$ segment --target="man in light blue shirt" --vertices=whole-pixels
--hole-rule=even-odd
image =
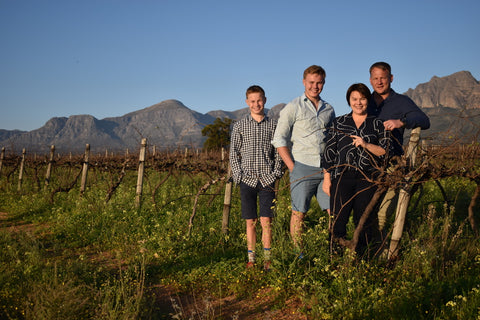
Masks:
[[[304,214],[309,210],[311,198],[315,195],[321,209],[329,211],[329,198],[322,189],[323,173],[321,157],[325,147],[326,130],[335,118],[335,113],[332,106],[319,97],[324,87],[326,74],[324,69],[320,66],[312,65],[305,70],[303,76],[303,83],[305,90],[303,95],[294,99],[282,109],[272,143],[277,148],[278,152],[290,173],[290,184],[292,203],[292,214],[290,224],[290,233],[295,246],[299,250],[301,246],[300,242],[303,229]]]

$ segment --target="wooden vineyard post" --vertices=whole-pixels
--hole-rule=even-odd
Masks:
[[[136,196],[135,205],[137,209],[140,207],[141,203],[141,199],[143,187],[143,180],[145,161],[146,148],[147,144],[147,139],[143,138],[141,142],[141,147],[139,157],[138,174],[136,190]]]
[[[225,164],[225,149],[223,146],[221,149],[221,167],[224,168]]]
[[[90,145],[88,144],[86,144],[85,152],[84,157],[82,172],[81,182],[80,191],[80,196],[81,194],[82,196],[86,189],[87,177],[89,163],[90,149]]]
[[[398,247],[400,240],[402,236],[406,215],[411,196],[410,192],[411,188],[409,183],[412,178],[411,173],[407,178],[404,186],[400,189],[399,194],[395,217],[388,255],[388,259],[398,256]],[[412,130],[410,137],[409,143],[407,148],[406,157],[409,168],[412,169],[415,165],[417,148],[419,143],[420,133],[421,128],[417,127]]]
[[[2,149],[0,155],[0,175],[1,177],[2,166],[3,168],[3,163],[5,156],[5,147],[2,147]]]
[[[50,150],[49,163],[48,162],[45,178],[44,190],[47,190],[50,180],[51,177],[52,167],[54,160],[55,147],[56,146],[52,145]]]
[[[24,166],[25,160],[26,150],[24,147],[22,151],[22,155],[21,159],[19,175],[17,191],[21,191],[21,189],[23,178]]]
[[[188,154],[188,147],[185,147],[184,156],[184,164],[188,163],[187,162]]]
[[[225,235],[226,234],[228,233],[229,223],[229,215],[231,206],[232,186],[233,183],[231,177],[232,174],[230,165],[229,164],[228,168],[226,184],[225,188],[224,203],[222,221],[222,231]]]

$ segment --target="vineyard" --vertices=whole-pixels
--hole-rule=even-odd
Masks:
[[[479,240],[480,144],[473,144],[445,147],[422,146],[415,150],[416,160],[400,159],[398,167],[378,182],[383,190],[389,187],[402,188],[409,197],[404,228],[396,255],[386,258],[379,253],[373,259],[361,260],[351,254],[337,256],[329,251],[328,218],[314,201],[305,221],[304,258],[300,259],[295,255],[289,235],[290,201],[288,172],[279,180],[272,243],[273,269],[266,273],[262,268],[246,269],[246,239],[244,222],[240,218],[239,189],[230,182],[226,152],[203,152],[188,150],[154,152],[145,144],[138,152],[112,156],[108,154],[56,155],[53,148],[44,155],[15,154],[2,151],[0,170],[0,319],[369,319],[480,319],[480,245]],[[395,215],[388,216],[386,241],[392,237]],[[351,223],[349,232],[353,237],[356,231]]]

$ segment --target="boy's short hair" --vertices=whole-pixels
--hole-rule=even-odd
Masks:
[[[352,93],[352,92],[357,91],[364,96],[368,100],[370,100],[371,96],[371,93],[369,89],[365,84],[361,83],[354,83],[356,84],[352,84],[348,89],[346,95],[347,102],[350,106],[350,102],[349,99]]]
[[[306,79],[306,76],[309,74],[318,74],[324,78],[325,80],[326,76],[326,73],[324,69],[320,66],[316,65],[313,65],[304,70],[303,79]]]
[[[246,91],[246,98],[248,98],[248,95],[252,93],[261,93],[265,98],[265,92],[263,88],[257,85],[251,85]]]
[[[372,65],[369,70],[370,74],[374,68],[378,68],[388,72],[391,76],[391,67],[388,63],[384,62],[377,62],[373,64]]]

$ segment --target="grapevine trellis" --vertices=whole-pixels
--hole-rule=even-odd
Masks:
[[[105,155],[90,155],[90,146],[86,145],[84,155],[63,155],[55,154],[55,146],[51,146],[49,154],[44,156],[29,155],[24,148],[21,155],[11,154],[7,155],[3,147],[0,156],[0,175],[5,183],[17,184],[17,192],[22,193],[25,178],[30,178],[34,186],[34,190],[45,193],[52,204],[57,194],[69,192],[80,184],[79,195],[83,196],[87,192],[88,172],[92,170],[109,173],[110,179],[104,202],[109,202],[125,178],[128,171],[136,171],[137,175],[136,193],[132,200],[138,210],[142,205],[142,192],[146,170],[166,174],[152,188],[152,200],[157,208],[162,208],[156,202],[156,195],[166,181],[179,175],[190,177],[193,181],[195,175],[202,174],[209,180],[200,187],[196,193],[181,195],[167,202],[173,202],[184,197],[192,197],[193,201],[192,213],[188,224],[190,233],[197,211],[199,196],[211,196],[208,206],[218,195],[224,195],[224,203],[222,215],[222,231],[227,234],[232,192],[231,174],[225,150],[211,152],[189,149],[158,152],[155,146],[149,147],[145,138],[143,139],[138,153],[126,151],[124,155],[111,155],[106,150]],[[480,144],[476,141],[467,145],[453,144],[449,146],[430,146],[424,143],[419,143],[419,130],[413,130],[405,155],[398,159],[398,165],[393,172],[385,173],[377,183],[379,187],[372,199],[354,233],[353,239],[341,244],[354,249],[363,223],[375,208],[385,190],[392,187],[400,190],[400,199],[397,207],[395,219],[389,239],[390,243],[388,251],[390,259],[396,258],[410,199],[417,190],[420,194],[413,206],[414,211],[421,197],[423,183],[430,180],[434,181],[442,193],[447,207],[451,200],[442,187],[441,179],[449,177],[462,177],[474,182],[476,186],[471,198],[466,219],[474,232],[478,236],[478,216],[477,201],[480,194]],[[58,177],[56,187],[51,183],[55,167],[64,167],[63,177]],[[206,191],[216,185],[218,189],[208,195]],[[39,173],[44,171],[46,176],[40,177]],[[288,184],[281,188],[289,188]]]

